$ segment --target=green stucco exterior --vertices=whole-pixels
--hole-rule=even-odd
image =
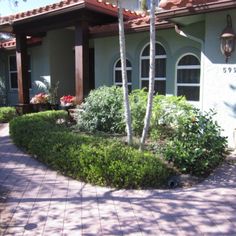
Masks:
[[[175,95],[175,69],[176,63],[181,56],[187,53],[192,53],[200,58],[201,50],[201,45],[198,43],[183,37],[177,35],[174,29],[158,30],[157,31],[156,39],[165,49],[167,57],[166,90],[167,95]],[[114,84],[113,72],[114,64],[119,58],[119,45],[118,36],[114,37],[99,38],[94,40],[95,48],[95,86],[96,88],[105,84],[110,85]],[[131,34],[126,35],[126,43],[127,57],[130,61],[132,65],[132,88],[136,89],[140,88],[140,55],[143,49],[149,42],[149,35],[148,31],[143,33],[139,33]],[[199,37],[203,37],[203,33],[199,31]],[[197,28],[202,26],[202,23],[195,26]]]
[[[32,87],[30,90],[30,97],[38,93],[47,91],[48,87],[55,84],[58,80],[59,82],[58,97],[65,95],[70,94],[75,94],[75,72],[74,51],[73,47],[74,43],[74,32],[71,30],[62,29],[60,30],[49,31],[42,41],[41,45],[33,46],[28,48],[28,52],[31,58],[31,69]],[[8,56],[15,55],[15,50],[5,50],[0,52],[0,58],[1,62],[0,67],[0,84],[4,84],[6,87],[6,103],[10,105],[16,105],[18,102],[18,91],[15,89],[10,89],[9,80]],[[3,93],[0,87],[0,94]]]

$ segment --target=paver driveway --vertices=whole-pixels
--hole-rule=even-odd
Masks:
[[[0,188],[9,194],[6,202],[0,200],[0,235],[44,235],[48,236],[55,235],[119,235],[201,235],[236,235],[236,164],[225,164],[220,168],[209,178],[201,184],[189,189],[165,190],[135,191],[118,190],[93,186],[67,178],[51,170],[22,152],[14,146],[9,138],[7,126],[0,128]]]

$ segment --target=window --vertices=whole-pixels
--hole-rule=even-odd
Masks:
[[[17,71],[16,57],[15,55],[11,55],[10,57],[9,55],[9,72],[10,88],[13,89],[18,89]],[[30,55],[28,55],[28,61],[29,71],[28,69],[29,77],[29,88],[31,88],[31,62]]]
[[[198,102],[200,99],[200,62],[198,58],[194,55],[184,55],[179,61],[177,65],[177,96],[185,96],[188,101]]]
[[[166,94],[166,53],[164,48],[158,43],[156,43],[156,49],[155,47],[156,52],[155,59],[155,78],[154,89],[156,95],[156,93],[164,95]],[[141,86],[139,87],[143,88],[146,87],[148,90],[149,84],[149,71],[150,51],[150,45],[148,44],[149,45],[145,46],[141,53],[140,61],[141,67]]]
[[[120,59],[115,63],[114,68],[114,83],[117,87],[118,86],[122,87],[122,74],[121,65],[121,61]],[[132,89],[132,68],[131,64],[129,60],[126,60],[127,75],[128,85],[128,89],[130,93]]]

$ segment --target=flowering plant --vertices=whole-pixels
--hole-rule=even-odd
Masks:
[[[36,94],[30,101],[30,103],[35,104],[44,104],[48,103],[49,99],[49,95],[44,93],[38,93],[40,94]]]
[[[67,95],[68,96],[64,96],[60,98],[61,107],[62,106],[71,106],[75,105],[75,96]]]

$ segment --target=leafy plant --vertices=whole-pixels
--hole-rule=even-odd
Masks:
[[[89,96],[85,100],[85,101],[82,105],[82,109],[83,111],[78,114],[78,121],[77,119],[78,126],[81,130],[90,131],[101,131],[111,133],[120,133],[124,132],[125,128],[123,112],[124,112],[123,107],[123,100],[122,89],[114,86],[112,87],[106,87],[104,86],[90,92]]]
[[[14,142],[20,147],[25,149],[43,162],[55,169],[71,177],[95,184],[110,186],[120,188],[140,188],[161,187],[166,186],[167,180],[171,175],[176,174],[175,170],[169,167],[158,157],[148,152],[141,152],[120,142],[90,135],[78,133],[74,133],[64,126],[59,124],[58,120],[64,119],[65,112],[51,111],[32,114],[19,117],[13,120],[10,124],[10,132]]]
[[[3,123],[8,122],[13,119],[13,118],[17,116],[16,109],[13,107],[0,107],[0,123]]]
[[[184,173],[190,173],[197,176],[207,175],[218,165],[223,161],[227,142],[225,137],[221,137],[220,132],[221,130],[218,124],[214,121],[213,116],[215,115],[213,111],[206,113],[202,113],[198,110],[195,110],[195,114],[191,117],[187,117],[187,119],[183,121],[183,123],[173,138],[168,142],[164,152],[165,159],[172,163]]]

